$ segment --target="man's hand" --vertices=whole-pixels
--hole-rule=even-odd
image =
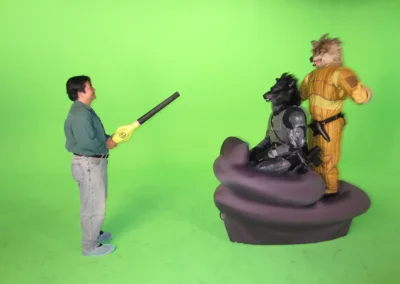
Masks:
[[[106,142],[106,147],[109,149],[113,149],[113,148],[118,146],[118,144],[113,141],[111,137],[109,137]]]

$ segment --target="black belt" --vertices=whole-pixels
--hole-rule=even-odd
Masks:
[[[340,118],[343,118],[344,120],[344,116],[342,113],[336,114],[338,115],[333,116],[321,121],[314,121],[307,126],[310,127],[313,133],[313,136],[322,135],[325,140],[329,142],[330,142],[330,138],[324,127],[324,125],[331,122],[336,120]]]
[[[328,118],[324,120],[320,121],[314,121],[316,122],[322,124],[320,125],[324,125],[326,124],[334,121],[340,118],[344,118],[344,114],[342,113],[340,113],[336,115]]]
[[[108,158],[109,156],[109,154],[95,155],[85,155],[74,153],[74,155],[79,156],[85,157],[96,158]]]

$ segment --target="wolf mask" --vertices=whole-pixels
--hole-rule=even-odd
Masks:
[[[328,34],[324,34],[318,41],[315,40],[311,41],[312,47],[312,55],[309,60],[316,68],[321,68],[327,66],[342,66],[342,45],[341,47],[342,41],[338,38],[328,38]]]

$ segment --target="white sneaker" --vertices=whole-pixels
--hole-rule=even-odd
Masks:
[[[100,256],[109,254],[113,252],[115,248],[114,247],[112,244],[100,244],[98,247],[92,250],[88,251],[83,251],[83,255],[86,256]]]

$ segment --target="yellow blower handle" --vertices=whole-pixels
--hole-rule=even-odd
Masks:
[[[149,119],[168,105],[173,101],[181,95],[177,92],[176,92],[155,107],[142,116],[137,120],[131,124],[122,126],[119,127],[116,131],[111,137],[112,139],[115,143],[126,142],[130,139],[133,133],[138,127],[142,125]]]

